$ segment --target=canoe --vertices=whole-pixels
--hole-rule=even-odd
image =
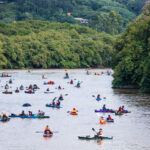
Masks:
[[[44,93],[46,94],[55,93],[51,91],[46,91]]]
[[[106,119],[106,122],[114,122],[114,119]]]
[[[116,111],[112,110],[106,109],[108,110],[99,109],[101,110],[95,110],[96,113],[114,113]]]
[[[69,113],[72,115],[78,115],[78,113],[72,112]]]
[[[52,137],[53,134],[43,134],[43,137]]]
[[[100,98],[96,98],[97,101],[103,100]]]
[[[35,94],[35,92],[33,91],[25,91],[25,93],[30,94]]]
[[[4,94],[12,94],[12,92],[1,92]]]
[[[30,116],[26,115],[25,116],[15,115],[11,115],[8,117],[15,118],[34,118],[32,119],[37,118],[42,118],[40,119],[45,118],[51,118],[49,116],[37,115]]]
[[[62,106],[59,106],[50,104],[46,104],[46,107],[58,108],[62,108]]]
[[[88,140],[110,140],[114,138],[112,137],[103,137],[105,136],[101,137],[97,137],[83,136],[78,136],[79,139]]]
[[[6,122],[10,120],[10,118],[6,118],[8,119],[0,119],[1,122]]]

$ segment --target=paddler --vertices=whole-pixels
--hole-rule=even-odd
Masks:
[[[100,94],[98,94],[97,97],[97,99],[100,99]]]
[[[70,84],[73,84],[73,80],[72,81],[71,79]]]
[[[58,88],[60,91],[62,89],[60,85],[59,84]]]
[[[20,116],[24,116],[25,114],[23,109],[20,115]]]
[[[58,99],[61,100],[63,100],[63,98],[62,94],[61,94]]]
[[[104,117],[101,117],[100,122],[101,124],[105,124],[106,122],[104,119]]]
[[[8,118],[6,114],[4,112],[2,115],[2,119],[4,120]]]
[[[50,89],[48,87],[46,91],[50,91]]]
[[[60,106],[60,100],[57,100],[56,102],[56,106]]]
[[[107,110],[106,107],[105,103],[102,108],[103,110]]]
[[[73,109],[72,113],[76,113],[77,112],[76,108],[73,108]]]
[[[45,127],[44,134],[53,134],[53,133],[50,129],[48,125]]]
[[[102,129],[99,129],[99,131],[96,136],[99,137],[103,137],[103,133]]]
[[[111,120],[112,119],[110,115],[108,115],[107,120]]]

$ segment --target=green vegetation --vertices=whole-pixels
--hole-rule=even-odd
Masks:
[[[0,57],[1,59],[0,64],[0,68],[78,68],[93,67],[106,66],[104,67],[110,66],[111,58],[113,51],[113,45],[114,41],[113,37],[105,33],[99,33],[89,28],[84,26],[74,25],[67,23],[51,23],[43,21],[21,21],[9,24],[1,22],[0,25]]]
[[[76,17],[87,19],[89,20],[89,26],[98,31],[103,31],[113,35],[116,34],[120,33],[125,29],[127,24],[140,13],[142,6],[143,8],[144,2],[147,0],[63,0],[65,1],[57,0],[2,0],[0,4],[0,20],[10,23],[10,22],[24,20],[40,20],[54,22],[59,22],[64,23],[64,22],[81,24],[80,22],[75,20]],[[69,17],[67,14],[69,11],[71,14]]]
[[[113,86],[119,88],[117,87],[131,86],[139,88],[143,92],[150,92],[150,2],[148,3],[147,1],[147,3],[143,9],[143,13],[135,20],[134,20],[132,24],[129,25],[127,29],[117,40],[116,45],[115,43],[116,52],[114,55],[114,61],[113,61],[115,69],[114,77]]]

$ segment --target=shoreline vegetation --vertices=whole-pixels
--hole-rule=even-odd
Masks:
[[[93,30],[88,27],[84,26],[75,25],[67,23],[51,23],[44,21],[29,21],[17,21],[19,22],[9,24],[0,22],[0,57],[2,61],[0,63],[0,68],[5,69],[11,69],[34,68],[45,68],[43,69],[52,68],[87,68],[91,67],[96,68],[103,66],[104,67],[111,67],[111,61],[113,53],[114,53],[113,46],[115,38],[112,36],[103,32],[104,33],[99,33]]]

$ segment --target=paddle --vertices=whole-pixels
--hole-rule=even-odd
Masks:
[[[92,130],[93,131],[97,134],[97,133],[93,127]]]

